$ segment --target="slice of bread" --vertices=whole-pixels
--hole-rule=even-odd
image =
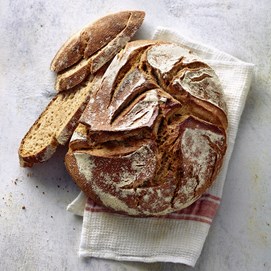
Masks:
[[[89,25],[71,37],[59,50],[53,60],[50,69],[58,73],[56,87],[58,91],[67,90],[57,94],[29,130],[21,142],[19,153],[20,165],[24,167],[30,167],[37,163],[48,160],[56,150],[57,146],[66,144],[78,124],[78,121],[88,102],[92,92],[100,82],[110,60],[125,46],[141,25],[144,19],[145,13],[141,11],[125,11],[114,14],[108,15]]]
[[[58,75],[56,81],[55,88],[58,92],[72,88],[86,79],[89,74],[93,74],[114,57],[126,44],[136,32],[141,25],[144,19],[145,13],[141,11],[125,11],[108,15],[100,19],[84,28],[78,33],[72,36],[60,49],[54,58],[51,64],[51,70],[55,71]]]
[[[53,155],[56,150],[58,145],[65,145],[68,141],[77,125],[78,121],[90,98],[92,92],[100,82],[103,72],[101,71],[87,80],[82,84],[73,89],[56,95],[29,130],[21,142],[19,150],[19,155],[20,165],[23,167],[31,167],[36,163],[42,162],[48,160]]]

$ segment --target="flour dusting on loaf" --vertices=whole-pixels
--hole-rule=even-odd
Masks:
[[[161,45],[153,46],[147,53],[147,59],[150,65],[154,68],[158,70],[163,74],[171,71],[175,64],[182,60],[183,63],[188,63],[196,59],[196,57],[187,49],[174,44],[165,44]]]
[[[88,104],[80,119],[81,125],[87,128],[87,132],[81,140],[79,135],[74,135],[75,143],[71,142],[70,147],[65,159],[66,167],[75,181],[84,192],[96,202],[118,212],[135,216],[159,216],[183,209],[191,204],[201,196],[214,182],[221,168],[227,145],[227,119],[226,106],[221,85],[217,76],[213,70],[193,53],[186,48],[175,44],[157,41],[136,41],[130,43],[114,58],[104,75],[102,81],[93,98]]]

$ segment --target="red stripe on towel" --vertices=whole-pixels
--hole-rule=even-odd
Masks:
[[[215,215],[219,205],[221,199],[219,197],[209,194],[204,194],[203,196],[191,205],[186,208],[179,211],[162,216],[155,217],[153,218],[158,218],[182,220],[188,220],[201,222],[211,224],[212,220]],[[119,213],[114,211],[98,205],[88,198],[87,204],[85,210],[91,212],[117,213]]]

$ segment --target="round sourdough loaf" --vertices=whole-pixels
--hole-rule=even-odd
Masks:
[[[135,41],[129,43],[113,60],[104,75],[101,83],[94,93],[80,119],[80,124],[73,134],[65,161],[67,169],[74,180],[85,193],[97,203],[121,213],[139,216],[157,216],[180,210],[190,205],[202,195],[212,184],[220,171],[226,149],[226,139],[227,121],[226,106],[220,82],[214,71],[194,54],[186,48],[175,44],[158,41]]]

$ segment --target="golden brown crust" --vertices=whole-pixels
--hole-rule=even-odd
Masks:
[[[90,65],[90,61],[83,59],[80,63],[80,65],[77,65],[74,69],[73,67],[72,72],[68,71],[64,73],[59,73],[57,76],[55,84],[55,88],[57,92],[59,92],[70,89],[74,87],[84,81],[89,75]]]
[[[92,75],[108,62],[122,49],[135,33],[141,25],[143,21],[145,13],[141,11],[124,11],[117,13],[108,15],[100,19],[84,28],[78,33],[73,36],[63,45],[54,58],[51,64],[51,69],[58,73],[56,81],[56,89],[58,92],[72,88],[83,81],[91,72]]]
[[[84,58],[87,58],[91,56],[106,45],[112,40],[120,33],[121,33],[126,26],[131,14],[129,11],[124,11],[115,14],[111,14],[104,17],[95,22],[90,26],[84,29],[82,33],[86,41],[87,39],[87,44],[84,53]]]
[[[52,71],[58,72],[57,73],[71,66],[80,60],[84,51],[84,43],[81,41],[80,36],[80,32],[79,32],[70,37],[61,47],[53,59],[51,63],[50,68]]]
[[[191,204],[203,194],[213,183],[221,167],[227,146],[226,137],[227,122],[226,107],[223,98],[223,92],[218,78],[212,69],[193,54],[181,46],[170,43],[155,41],[137,41],[128,43],[124,50],[114,58],[103,77],[102,83],[87,106],[80,120],[85,130],[81,134],[82,138],[74,138],[70,144],[70,149],[66,157],[66,167],[75,181],[84,192],[95,201],[109,208],[129,215],[150,216],[162,215],[182,209]]]

